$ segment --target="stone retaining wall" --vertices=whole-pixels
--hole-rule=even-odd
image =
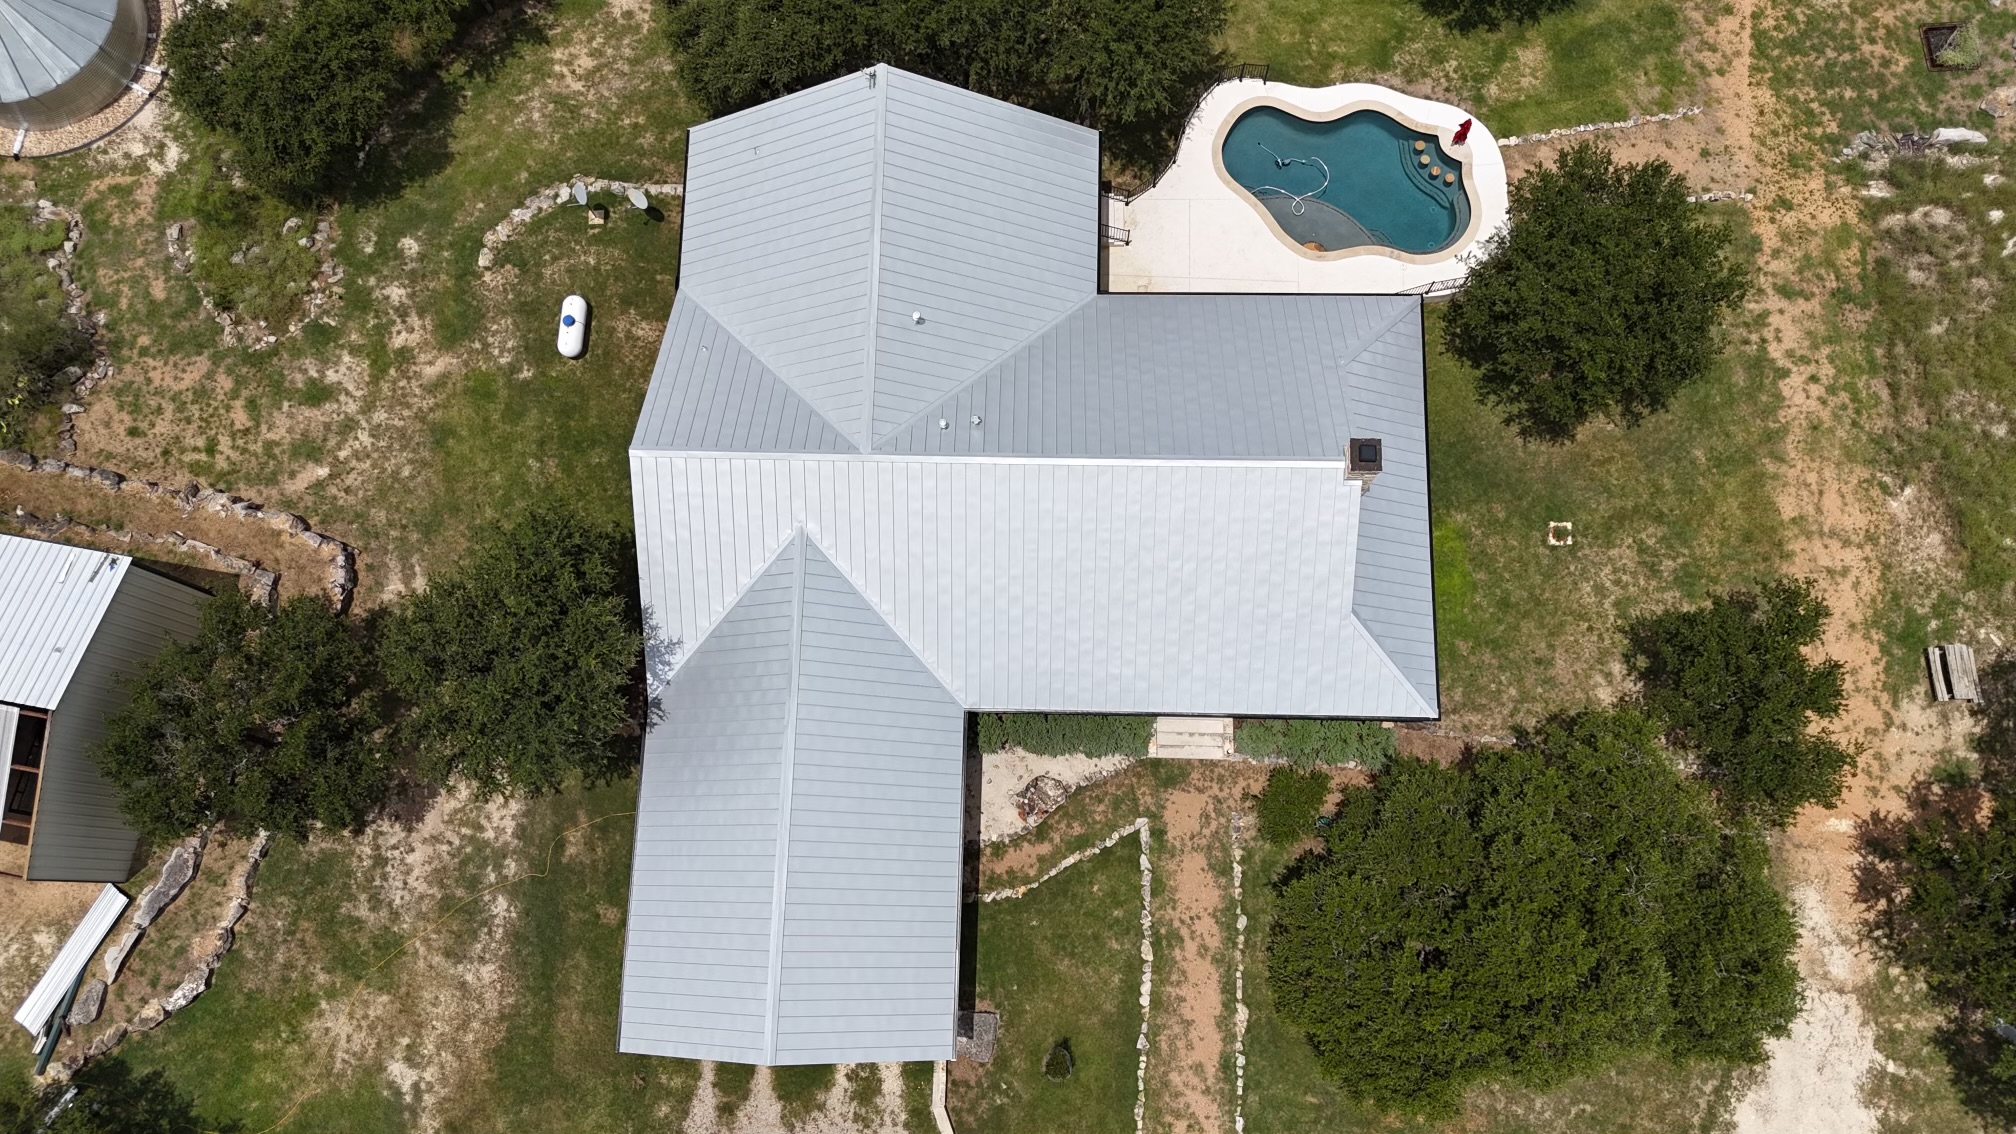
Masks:
[[[58,459],[37,457],[23,450],[0,449],[0,462],[29,472],[74,477],[113,493],[134,493],[171,499],[185,514],[201,509],[246,522],[267,525],[324,553],[331,563],[325,592],[339,612],[347,611],[357,583],[355,550],[345,542],[314,531],[304,517],[285,511],[267,511],[257,503],[192,482],[179,489],[149,481],[130,479],[112,470],[73,464]],[[271,602],[278,576],[255,563],[232,556],[208,544],[173,533],[161,535],[77,523],[59,515],[47,521],[23,512],[17,513],[37,535],[52,537],[72,528],[133,543],[156,543],[196,552],[220,568],[251,579],[256,598]]]
[[[626,195],[632,189],[642,190],[648,197],[683,197],[683,183],[632,183],[599,178],[577,177],[533,193],[503,221],[484,234],[477,262],[479,270],[488,270],[494,266],[496,249],[513,237],[528,223],[547,212],[572,202],[572,185],[582,182],[589,191]]]
[[[1498,139],[1500,149],[1522,145],[1541,143],[1575,135],[1630,128],[1652,123],[1675,121],[1703,113],[1703,106],[1682,107],[1672,112],[1648,115],[1634,115],[1624,120],[1590,123],[1557,129],[1529,135],[1517,135]]]

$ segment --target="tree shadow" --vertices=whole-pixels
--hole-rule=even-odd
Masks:
[[[85,1121],[65,1120],[57,1113],[40,1129],[61,1130],[77,1129],[119,1131],[125,1134],[174,1134],[181,1131],[200,1130],[213,1134],[240,1134],[246,1127],[238,1120],[220,1121],[199,1119],[192,1097],[184,1094],[158,1069],[136,1074],[123,1058],[115,1055],[89,1064],[71,1080],[76,1092],[64,1112],[75,1110],[89,1116]]]
[[[438,65],[419,71],[393,103],[382,130],[360,159],[357,172],[340,195],[349,205],[368,206],[398,197],[408,188],[442,173],[453,160],[453,129],[467,102],[471,83],[490,80],[523,51],[549,44],[551,0],[524,0],[514,3],[487,2],[471,6],[453,44]]]

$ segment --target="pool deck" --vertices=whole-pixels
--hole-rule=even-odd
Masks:
[[[1357,104],[1386,109],[1442,135],[1444,147],[1469,112],[1454,106],[1409,96],[1378,85],[1356,83],[1314,88],[1248,79],[1226,81],[1208,93],[1187,125],[1175,162],[1154,185],[1129,201],[1108,198],[1103,221],[1129,232],[1129,243],[1106,248],[1106,289],[1112,292],[1286,292],[1370,294],[1422,291],[1463,278],[1476,247],[1506,223],[1508,204],[1506,173],[1496,140],[1481,121],[1474,121],[1466,145],[1450,152],[1466,161],[1466,182],[1475,224],[1467,237],[1434,256],[1409,256],[1378,247],[1313,257],[1290,245],[1247,195],[1223,176],[1216,151],[1226,122],[1254,99],[1264,99],[1320,119]]]

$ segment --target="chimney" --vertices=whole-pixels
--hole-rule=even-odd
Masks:
[[[1347,450],[1347,479],[1359,481],[1362,492],[1369,492],[1373,478],[1383,469],[1383,441],[1377,438],[1350,438]]]

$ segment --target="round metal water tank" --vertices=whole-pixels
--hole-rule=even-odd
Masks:
[[[33,130],[58,129],[86,118],[117,100],[137,74],[146,54],[148,22],[145,0],[0,0],[0,125]]]

